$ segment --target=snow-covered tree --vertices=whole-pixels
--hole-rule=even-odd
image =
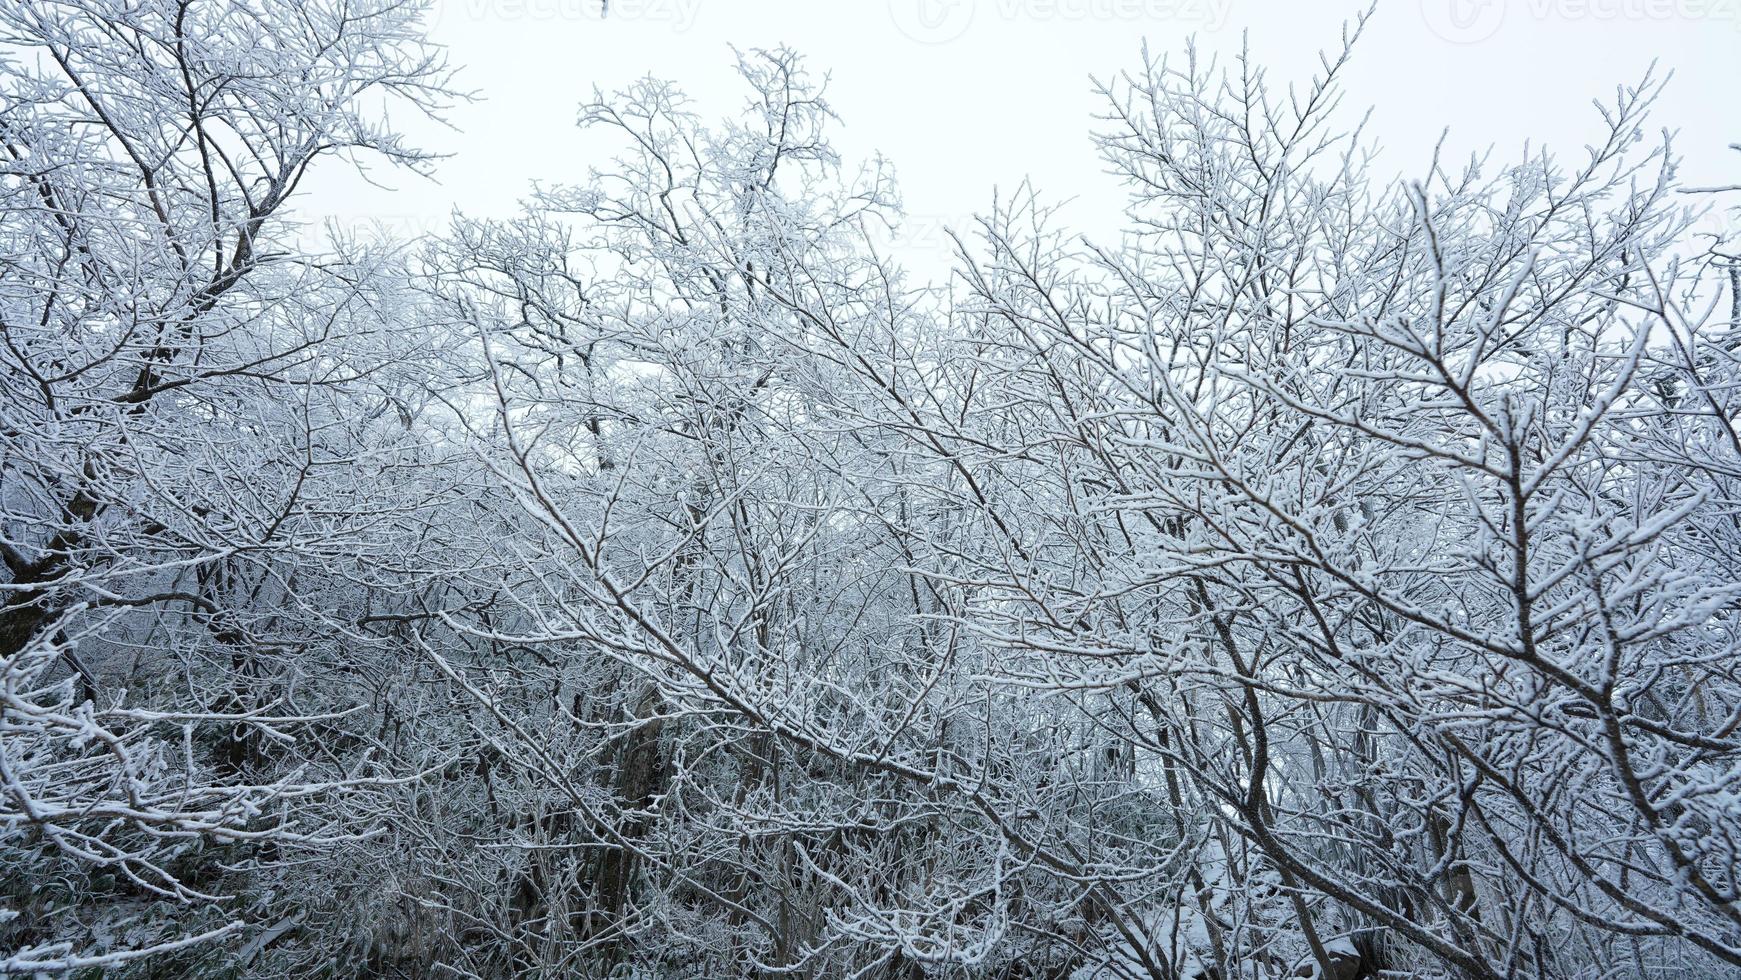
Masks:
[[[878,248],[903,218],[890,171],[841,158],[825,83],[788,49],[741,52],[742,109],[711,121],[673,84],[648,79],[586,101],[579,123],[619,149],[585,175],[536,189],[512,220],[455,217],[445,233],[417,243],[309,245],[291,210],[302,175],[321,159],[427,164],[383,122],[391,106],[438,110],[446,71],[419,38],[416,5],[367,1],[33,0],[4,9],[0,179],[0,558],[0,973],[535,977],[1701,977],[1741,973],[1741,790],[1736,286],[1732,245],[1703,239],[1668,145],[1645,139],[1653,77],[1602,102],[1583,156],[1431,161],[1422,173],[1391,180],[1337,103],[1362,20],[1308,82],[1279,93],[1248,54],[1224,68],[1190,50],[1103,81],[1094,143],[1131,192],[1118,242],[1083,240],[1032,187],[1003,193],[960,237],[949,282],[919,284]]]
[[[218,908],[225,871],[371,832],[371,815],[344,802],[348,792],[406,776],[322,752],[316,737],[368,698],[360,689],[316,694],[312,680],[351,652],[338,624],[368,589],[357,570],[392,551],[391,526],[419,502],[378,495],[379,474],[422,461],[419,439],[406,426],[423,339],[400,324],[409,295],[389,256],[345,246],[310,252],[287,204],[320,160],[373,157],[416,169],[429,160],[384,125],[389,108],[437,109],[444,100],[444,68],[421,40],[415,4],[392,2],[21,0],[0,16],[0,533],[0,850],[7,896],[0,973],[113,966],[141,953],[237,932],[259,909]]]

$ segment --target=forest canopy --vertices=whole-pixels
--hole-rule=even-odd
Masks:
[[[1663,80],[1651,75],[1599,102],[1579,153],[1433,160],[1415,173],[1386,174],[1339,89],[1366,19],[1356,18],[1311,76],[1272,86],[1256,58],[1145,54],[1096,84],[1102,110],[1083,129],[1128,195],[1116,244],[1075,235],[1042,192],[1023,186],[955,229],[946,282],[911,276],[880,245],[903,220],[893,174],[877,160],[842,159],[823,75],[786,48],[737,53],[741,110],[710,119],[673,83],[646,78],[582,104],[578,121],[617,149],[569,183],[529,189],[523,213],[396,240],[313,234],[299,219],[312,166],[428,169],[435,159],[391,123],[465,97],[415,2],[400,0],[15,0],[0,23],[0,976],[159,977],[1474,978],[1741,977],[1741,259],[1695,224],[1712,196],[1681,192],[1673,148],[1647,118]]]

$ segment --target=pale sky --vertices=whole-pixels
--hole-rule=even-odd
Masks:
[[[1360,9],[1356,3],[1265,0],[614,0],[601,21],[596,0],[436,0],[433,33],[478,99],[450,112],[459,133],[406,123],[425,145],[455,154],[438,166],[438,183],[381,171],[389,192],[327,170],[313,175],[302,214],[409,231],[434,229],[454,206],[481,217],[511,215],[532,182],[583,181],[588,166],[607,164],[601,146],[575,129],[576,107],[596,85],[609,90],[647,73],[678,82],[709,116],[737,108],[743,100],[730,47],[792,46],[817,73],[832,73],[828,96],[844,121],[836,142],[849,162],[879,151],[894,164],[910,221],[906,251],[943,250],[942,226],[961,226],[1001,188],[1028,178],[1049,198],[1075,198],[1064,214],[1078,230],[1105,236],[1117,227],[1122,195],[1103,173],[1088,138],[1096,105],[1089,79],[1138,66],[1144,40],[1155,53],[1179,51],[1193,34],[1203,52],[1232,55],[1245,40],[1276,84],[1309,76],[1320,50],[1337,45],[1341,22]],[[1526,139],[1549,145],[1570,162],[1600,129],[1590,101],[1641,77],[1652,60],[1675,74],[1653,118],[1674,131],[1689,183],[1741,183],[1741,110],[1741,0],[1381,0],[1347,76],[1344,118],[1352,124],[1366,107],[1374,109],[1370,130],[1384,145],[1381,172],[1417,171],[1444,128],[1461,154],[1494,145],[1500,158],[1515,158]]]

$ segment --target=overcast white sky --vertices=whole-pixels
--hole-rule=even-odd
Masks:
[[[1077,199],[1065,213],[1076,228],[1099,235],[1114,229],[1121,195],[1101,173],[1088,138],[1095,102],[1088,79],[1137,65],[1144,40],[1157,52],[1178,50],[1192,34],[1207,53],[1234,54],[1244,38],[1276,82],[1305,78],[1359,4],[1310,0],[615,0],[601,21],[596,0],[437,0],[432,33],[480,99],[450,113],[460,133],[410,126],[431,147],[455,153],[438,170],[439,184],[385,172],[390,192],[327,171],[315,174],[303,213],[414,231],[433,227],[455,206],[479,216],[511,214],[532,182],[579,181],[602,156],[574,127],[575,108],[596,84],[608,90],[646,73],[675,80],[713,114],[741,104],[730,47],[791,45],[818,71],[831,72],[830,98],[846,123],[837,144],[850,159],[879,150],[894,163],[913,224],[908,249],[941,248],[940,226],[960,223],[989,201],[993,186],[1009,187],[1028,176],[1048,197]],[[1369,105],[1385,171],[1415,169],[1447,126],[1452,148],[1467,152],[1492,145],[1512,157],[1527,138],[1573,154],[1598,130],[1590,101],[1640,77],[1653,60],[1675,73],[1655,119],[1675,131],[1689,181],[1706,184],[1741,182],[1741,154],[1725,147],[1741,138],[1741,0],[1382,0],[1356,53],[1344,107],[1351,122]]]

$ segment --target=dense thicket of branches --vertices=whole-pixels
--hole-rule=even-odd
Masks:
[[[1366,140],[1336,123],[1345,42],[1308,83],[1273,96],[1254,61],[1151,60],[1102,84],[1096,145],[1131,193],[1118,244],[1073,237],[1035,192],[1002,196],[960,239],[948,288],[916,285],[876,245],[901,218],[891,175],[838,158],[822,84],[787,50],[743,54],[744,111],[710,124],[670,85],[650,80],[588,102],[580,123],[614,135],[621,156],[571,185],[538,191],[514,221],[456,220],[441,238],[384,246],[312,241],[289,207],[316,160],[426,165],[383,121],[451,98],[445,67],[420,39],[416,5],[389,0],[27,0],[0,10],[0,975],[614,977],[1699,977],[1741,973],[1741,309],[1732,244],[1693,235],[1668,146],[1643,140],[1653,80],[1604,102],[1583,157],[1433,163],[1412,180],[1372,176]]]

